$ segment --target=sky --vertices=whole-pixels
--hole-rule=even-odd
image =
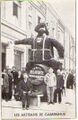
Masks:
[[[75,37],[75,0],[45,0],[50,3],[61,19],[66,26],[69,30],[73,37]]]

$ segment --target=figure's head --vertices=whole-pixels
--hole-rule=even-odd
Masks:
[[[3,72],[6,73],[6,71],[8,70],[4,69]]]
[[[14,65],[12,68],[13,71],[16,71],[16,67]]]
[[[28,78],[28,75],[25,71],[25,73],[23,73],[23,77],[26,82]]]
[[[45,23],[39,23],[35,28],[35,30],[38,34],[43,35],[45,33],[47,36],[49,33],[47,27]]]
[[[74,74],[74,70],[71,70],[70,73],[73,74]]]
[[[8,72],[9,75],[11,73],[11,69],[9,67]]]
[[[61,75],[61,72],[59,68],[57,71],[57,75]]]
[[[21,71],[19,69],[18,74],[21,75]]]
[[[50,67],[48,71],[50,74],[53,73],[53,69]]]
[[[39,32],[42,36],[45,32],[45,28],[40,28],[39,31]]]
[[[9,66],[6,66],[7,71],[9,68]]]

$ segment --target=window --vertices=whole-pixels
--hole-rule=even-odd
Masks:
[[[32,16],[30,14],[28,17],[29,22],[33,21],[32,20]]]
[[[33,59],[33,54],[31,49],[28,49],[28,61],[34,60]]]
[[[32,9],[32,5],[30,5],[29,8],[30,12]]]
[[[14,50],[14,58],[15,56],[14,61],[14,65],[16,66],[17,70],[21,70],[21,58],[22,52],[18,51],[19,50]]]
[[[13,2],[13,15],[17,17],[18,17],[18,5],[17,4]]]
[[[18,2],[13,2],[13,15],[17,17],[19,17],[19,16],[20,12],[19,14],[21,6],[21,2],[20,1]]]
[[[6,4],[3,0],[1,3],[1,16],[2,18],[6,18]]]
[[[28,23],[30,31],[32,28],[32,16],[30,15],[28,15],[28,20],[29,22]]]
[[[1,59],[2,57],[2,71],[5,69],[6,65],[6,47],[3,43],[2,45],[2,54],[1,52],[2,56]]]
[[[52,37],[54,37],[55,28],[52,28]]]
[[[41,19],[38,15],[38,25],[40,23]]]
[[[64,33],[63,28],[62,30],[59,26],[58,29],[57,34],[57,38],[62,45],[64,45]]]

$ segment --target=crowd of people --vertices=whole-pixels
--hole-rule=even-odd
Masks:
[[[13,66],[11,70],[9,67],[7,67],[5,68],[2,73],[2,98],[6,100],[7,101],[12,99],[13,91],[13,89],[16,94],[16,92],[18,87],[18,83],[23,79],[23,74],[21,74],[25,71],[24,70],[20,71],[17,71],[15,66]]]
[[[22,102],[22,108],[24,108],[28,109],[29,105],[29,101],[30,101],[29,95],[32,91],[33,90],[33,86],[30,79],[28,74],[27,74],[25,70],[19,71],[17,71],[15,66],[13,66],[11,70],[9,67],[3,70],[2,75],[2,99],[6,100],[7,101],[11,100],[13,95],[16,101],[17,100],[21,100]],[[67,73],[63,70],[58,69],[57,72],[57,74],[55,74],[52,68],[49,68],[48,72],[47,73],[44,77],[44,82],[46,86],[47,96],[47,100],[48,104],[55,104],[57,102],[60,104],[62,100],[62,96],[64,91],[65,91],[65,88],[72,89],[75,87],[75,77],[73,71],[71,71],[68,73]]]

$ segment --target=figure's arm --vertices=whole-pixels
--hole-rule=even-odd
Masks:
[[[61,44],[61,42],[60,44],[57,40],[49,38],[51,45],[54,46],[57,50],[60,58],[64,58],[64,48]]]
[[[15,41],[16,46],[18,44],[26,44],[24,45],[28,44],[26,45],[32,45],[33,44],[33,40],[35,39],[32,38],[26,38],[24,39]]]
[[[53,58],[54,56],[53,45],[52,47],[51,45],[51,51]]]

